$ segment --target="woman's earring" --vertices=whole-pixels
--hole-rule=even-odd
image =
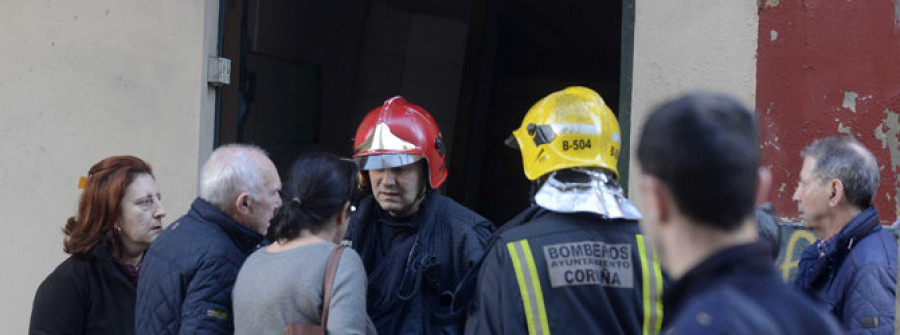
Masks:
[[[115,232],[118,234],[121,234],[121,228],[120,226],[116,226],[115,228]]]

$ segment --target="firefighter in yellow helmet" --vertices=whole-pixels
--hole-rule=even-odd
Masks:
[[[616,166],[621,145],[621,135],[616,117],[597,93],[585,87],[570,87],[542,98],[530,109],[508,143],[521,151],[525,176],[538,185],[532,206],[503,226],[493,237],[479,271],[475,299],[465,333],[472,334],[566,334],[574,332],[588,334],[653,334],[659,332],[663,318],[660,298],[663,281],[656,257],[640,233],[637,222],[640,217],[638,210],[623,194],[617,182],[618,172]]]

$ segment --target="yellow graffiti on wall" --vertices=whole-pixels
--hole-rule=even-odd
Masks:
[[[787,245],[783,252],[785,252],[783,262],[779,267],[782,273],[783,280],[788,281],[790,278],[790,272],[798,266],[802,250],[796,251],[798,241],[802,240],[806,241],[806,245],[810,245],[816,241],[816,236],[811,231],[799,229],[793,232]]]

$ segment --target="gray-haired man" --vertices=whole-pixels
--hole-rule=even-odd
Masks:
[[[829,137],[816,141],[802,151],[803,163],[793,200],[798,203],[805,226],[815,232],[819,240],[805,249],[801,257],[795,284],[836,316],[848,333],[893,333],[894,323],[898,247],[893,237],[882,228],[877,212],[872,203],[879,183],[879,168],[875,158],[864,146],[851,137]]]
[[[167,227],[151,246],[145,255],[137,290],[136,317],[136,334],[228,334],[233,332],[231,293],[238,272],[247,255],[253,251],[262,240],[274,212],[282,204],[279,192],[281,184],[276,168],[264,151],[254,146],[240,145],[226,145],[214,151],[201,172],[199,197],[195,199],[188,213]]]

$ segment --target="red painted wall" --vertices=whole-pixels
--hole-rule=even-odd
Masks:
[[[880,186],[875,199],[883,224],[890,224],[896,219],[900,205],[900,184],[896,175],[900,166],[900,146],[898,142],[900,100],[900,0],[760,0],[756,107],[760,117],[763,162],[773,173],[773,188],[769,196],[779,216],[797,221],[797,206],[791,201],[802,162],[799,152],[816,138],[833,135],[852,134],[875,154],[882,169]]]

